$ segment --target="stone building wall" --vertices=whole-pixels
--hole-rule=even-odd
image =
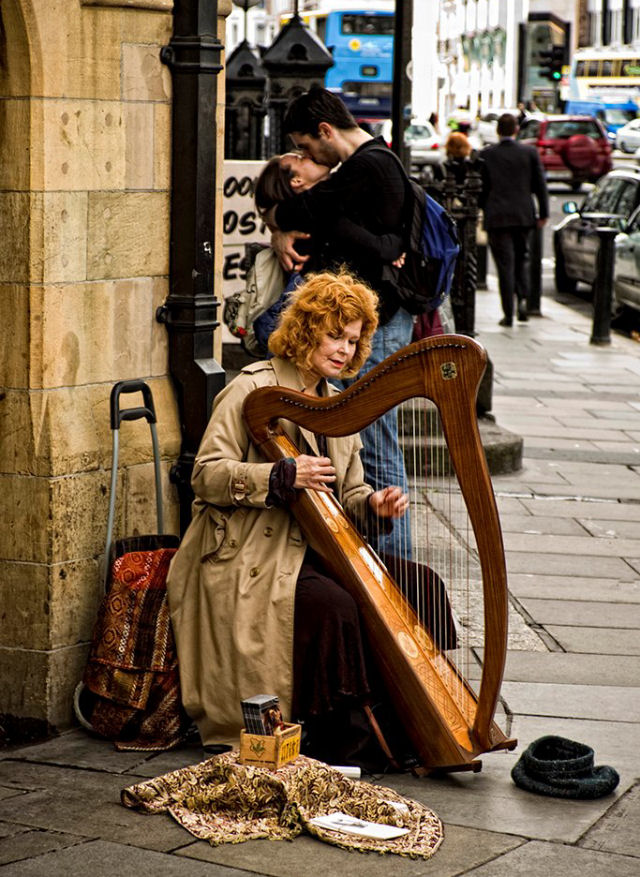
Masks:
[[[111,460],[108,395],[115,380],[146,379],[154,393],[162,454],[167,530],[178,532],[177,498],[167,473],[180,448],[177,408],[168,373],[166,328],[155,321],[155,312],[168,293],[171,75],[159,60],[159,48],[170,41],[172,0],[3,0],[0,10],[0,320],[4,336],[0,358],[0,715],[60,728],[72,722],[72,692],[82,673],[101,592],[100,557],[104,548]],[[151,445],[145,421],[122,425],[116,535],[156,531]]]

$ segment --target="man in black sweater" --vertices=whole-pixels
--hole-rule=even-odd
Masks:
[[[514,295],[517,300],[518,321],[527,322],[527,301],[529,290],[529,242],[531,231],[537,224],[540,228],[546,223],[549,213],[548,194],[543,170],[537,151],[534,147],[518,143],[515,139],[518,127],[516,119],[512,114],[503,114],[496,125],[500,143],[485,148],[480,154],[484,162],[484,176],[485,188],[483,194],[484,225],[498,273],[501,302],[504,315],[500,322],[501,326],[512,327],[514,311]],[[538,201],[538,215],[536,219],[532,196]]]
[[[288,109],[283,123],[295,147],[318,163],[337,170],[315,186],[280,203],[266,217],[273,229],[272,244],[285,270],[329,270],[344,265],[378,293],[380,325],[373,338],[372,351],[361,375],[411,341],[414,318],[399,305],[393,282],[385,277],[385,266],[402,254],[403,226],[408,188],[406,179],[397,161],[381,138],[374,138],[359,127],[340,99],[324,89],[316,87],[295,99]],[[365,477],[373,487],[394,484],[407,489],[406,471],[398,438],[396,410],[389,412],[362,433]],[[394,522],[393,532],[379,537],[378,548],[400,557],[409,557],[411,553],[409,521],[406,517]],[[296,240],[309,235],[313,244],[311,255],[301,256],[296,249]]]

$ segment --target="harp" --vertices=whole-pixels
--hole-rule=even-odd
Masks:
[[[279,422],[282,418],[314,432],[336,437],[356,433],[390,409],[415,398],[437,414],[450,463],[457,482],[455,490],[464,506],[471,526],[472,551],[481,581],[479,586],[483,627],[482,666],[477,694],[465,674],[464,664],[440,647],[380,560],[350,522],[333,495],[303,489],[291,508],[311,546],[323,557],[330,570],[354,596],[396,710],[420,760],[423,772],[481,769],[480,753],[515,747],[516,741],[506,737],[494,720],[503,674],[507,643],[508,600],[505,561],[498,512],[478,428],[475,405],[478,387],[488,359],[482,347],[467,336],[447,335],[421,340],[395,353],[339,395],[319,399],[280,387],[256,389],[245,399],[244,416],[249,433],[266,458],[273,461],[299,453]]]

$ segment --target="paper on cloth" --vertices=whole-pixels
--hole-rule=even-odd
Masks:
[[[151,813],[167,812],[193,835],[214,845],[266,838],[291,840],[304,831],[328,843],[347,849],[393,853],[414,858],[429,858],[435,853],[443,839],[443,825],[435,813],[420,803],[403,797],[391,789],[348,778],[321,762],[303,756],[275,771],[238,763],[239,753],[235,750],[124,789],[121,793],[122,805]],[[340,811],[356,819],[409,830],[395,839],[376,839],[328,829],[312,823],[313,819]]]

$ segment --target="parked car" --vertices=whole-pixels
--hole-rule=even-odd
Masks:
[[[640,169],[631,166],[613,170],[599,181],[595,189],[587,195],[581,207],[574,201],[568,201],[563,206],[564,218],[553,230],[553,242],[555,261],[555,285],[558,292],[573,293],[578,282],[592,284],[595,279],[599,240],[596,230],[599,226],[608,226],[625,229],[630,218],[640,205]]]
[[[618,130],[616,134],[616,147],[626,153],[634,153],[640,146],[640,117],[629,122]]]
[[[519,141],[535,146],[538,150],[547,179],[566,181],[574,191],[578,191],[584,181],[595,182],[612,169],[612,150],[606,133],[600,122],[594,118],[586,116],[553,115],[542,118],[529,118],[522,123],[516,137]]]
[[[640,210],[636,210],[629,220],[624,229],[615,239],[614,271],[613,308],[616,312],[628,306],[640,312]]]
[[[441,148],[441,140],[431,122],[414,120],[406,127],[404,136],[405,144],[410,150],[412,165],[420,168],[426,165],[432,165],[441,163],[443,159]],[[392,125],[391,120],[385,120],[373,126],[373,132],[375,136],[381,136],[390,146],[392,137]]]

